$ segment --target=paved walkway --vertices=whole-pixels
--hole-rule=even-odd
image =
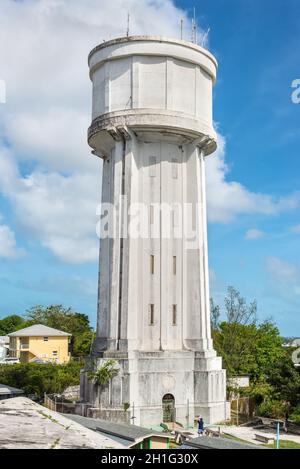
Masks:
[[[255,438],[255,434],[260,434],[266,436],[270,438],[276,438],[276,432],[271,430],[267,431],[263,429],[255,429],[251,427],[247,427],[239,426],[241,427],[233,426],[222,426],[221,429],[222,432],[227,434],[250,442],[259,445],[264,443],[258,442]],[[286,433],[280,432],[280,440],[287,440],[295,442],[300,444],[300,436]]]

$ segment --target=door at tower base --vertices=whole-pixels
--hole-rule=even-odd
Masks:
[[[110,358],[117,359],[120,365],[120,371],[117,377],[113,378],[109,384],[103,387],[99,387],[88,380],[86,371],[81,374],[81,400],[89,403],[90,409],[86,411],[88,416],[116,421],[125,421],[144,426],[157,425],[164,421],[166,413],[164,398],[169,395],[173,396],[174,402],[171,412],[171,419],[181,423],[185,427],[194,426],[194,418],[201,415],[206,423],[217,423],[225,420],[225,384],[226,386],[225,371],[221,369],[221,361],[214,352],[199,353],[190,351],[154,352],[103,353],[103,357],[96,360],[93,366],[103,366],[103,360]],[[131,405],[125,413],[124,408],[125,402]]]

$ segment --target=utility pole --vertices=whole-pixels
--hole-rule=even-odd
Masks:
[[[188,429],[190,425],[189,424],[189,415],[190,417],[189,408],[189,399],[187,399],[187,417],[186,415],[187,421],[187,427]]]
[[[276,449],[279,449],[280,447],[280,423],[278,420],[277,424],[277,428],[276,443]]]
[[[132,418],[131,416],[132,423],[134,426],[134,422],[136,418],[134,414],[135,414],[135,406],[133,401],[132,412]]]

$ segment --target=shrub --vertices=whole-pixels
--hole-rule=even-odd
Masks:
[[[285,416],[286,408],[285,404],[281,401],[277,400],[271,400],[267,399],[259,405],[258,410],[258,415],[266,417],[275,418],[282,418]]]
[[[100,386],[104,386],[108,384],[110,380],[117,376],[119,373],[119,369],[118,364],[115,360],[111,359],[110,359],[106,361],[105,361],[103,365],[94,372],[89,372],[88,377],[89,379],[94,381],[94,383]]]
[[[80,369],[82,368],[82,364],[72,361],[64,365],[52,364],[46,364],[22,363],[14,365],[0,365],[0,383],[6,385],[22,389],[26,395],[33,394],[40,399],[44,394],[61,393],[69,386],[74,385],[78,385],[80,381]]]

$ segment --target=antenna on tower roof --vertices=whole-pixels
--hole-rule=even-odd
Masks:
[[[126,34],[127,38],[129,36],[130,28],[130,14],[128,11],[127,20],[127,29]]]
[[[202,40],[202,44],[201,42],[202,47],[206,47],[206,44],[210,30],[211,30],[210,26],[204,34]]]
[[[183,24],[184,20],[182,18],[180,21],[180,38],[182,41],[183,37]]]

